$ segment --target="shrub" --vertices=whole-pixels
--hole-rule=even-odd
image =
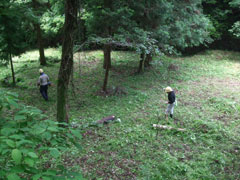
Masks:
[[[0,173],[0,179],[17,180],[22,178],[35,180],[40,179],[82,179],[81,174],[68,172],[62,166],[54,167],[50,167],[53,169],[46,169],[43,165],[43,159],[45,159],[51,163],[60,158],[63,151],[66,151],[69,146],[73,144],[80,149],[80,145],[76,143],[81,137],[81,133],[77,130],[69,127],[65,124],[60,124],[47,118],[39,109],[32,107],[23,105],[18,102],[17,94],[0,91],[0,144],[0,164],[1,168]]]

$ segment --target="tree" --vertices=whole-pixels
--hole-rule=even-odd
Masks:
[[[98,42],[102,44],[103,48],[104,58],[103,67],[105,71],[104,81],[102,89],[105,93],[107,90],[107,85],[109,73],[111,66],[111,51],[113,46],[122,42],[119,38],[119,35],[123,35],[131,25],[130,18],[132,15],[133,11],[128,8],[128,2],[125,0],[92,0],[90,1],[85,1],[84,4],[85,12],[84,14],[87,32],[90,37],[91,41]]]
[[[52,39],[56,41],[56,35],[60,36],[60,32],[63,26],[64,16],[64,11],[62,10],[64,6],[63,0],[59,1],[53,0],[49,1],[43,0],[30,0],[26,1],[20,0],[18,2],[25,11],[24,14],[25,15],[23,20],[24,28],[25,26],[27,33],[28,31],[28,36],[27,41],[33,46],[37,45],[37,46],[39,50],[39,57],[40,65],[45,65],[47,64],[45,55],[44,51],[44,47],[48,42],[48,45],[55,45],[58,43],[56,42],[52,43]]]
[[[182,0],[180,4],[179,1],[175,0],[176,1],[173,1],[172,17],[168,19],[169,24],[170,22],[169,30],[168,30],[170,34],[169,45],[172,46],[182,49],[189,47],[198,46],[202,44],[210,43],[211,41],[209,30],[212,26],[211,22],[209,20],[203,13],[202,5],[200,0],[183,1]]]
[[[10,62],[12,74],[13,85],[15,85],[16,84],[15,77],[14,67],[12,59],[13,54],[14,55],[18,55],[24,51],[27,45],[26,46],[25,39],[25,32],[23,28],[22,27],[22,17],[23,17],[21,12],[17,11],[19,8],[18,4],[12,3],[7,2],[9,1],[4,0],[0,2],[0,60],[7,60],[7,62]]]
[[[240,38],[240,22],[239,20],[235,22],[234,23],[229,31],[231,33],[237,38]],[[234,7],[238,9],[238,13],[240,9],[240,0],[234,0],[229,3],[231,7]]]
[[[40,24],[40,18],[43,12],[39,11],[39,9],[43,10],[42,9],[42,3],[37,0],[32,0],[32,3],[33,11],[36,17],[37,17],[33,23],[34,24],[34,28],[37,34],[37,39],[39,51],[40,59],[39,57],[40,63],[40,65],[47,65],[46,60],[44,52],[44,47],[43,43],[42,32]],[[40,6],[41,8],[39,8]]]
[[[130,3],[130,8],[135,12],[132,18],[136,22],[138,29],[141,33],[136,32],[133,34],[139,34],[137,38],[133,38],[140,48],[140,62],[138,72],[142,72],[141,71],[143,64],[148,67],[152,59],[153,54],[169,53],[173,53],[176,49],[181,50],[185,48],[194,46],[198,46],[207,42],[210,42],[209,34],[208,31],[211,26],[209,21],[202,12],[201,1],[197,0],[186,1],[170,0],[172,1],[158,0],[141,0],[137,2],[133,0]]]
[[[236,29],[237,25],[236,23],[239,21],[240,15],[238,6],[239,0],[213,0],[209,1],[207,0],[203,0],[203,5],[204,13],[208,16],[211,21],[214,27],[210,29],[211,37],[215,40],[213,44],[213,47],[221,48],[226,49],[236,49],[237,46],[234,44],[239,43],[233,35]]]
[[[58,77],[57,94],[57,121],[60,122],[68,122],[67,113],[67,107],[66,109],[67,99],[68,87],[71,74],[73,70],[73,50],[75,35],[77,27],[77,16],[78,4],[78,0],[66,0],[65,3],[65,19],[64,30],[63,39],[62,52],[61,65],[59,71]]]
[[[44,33],[43,32],[44,39],[45,44],[52,46],[57,46],[62,40],[61,36],[62,37],[64,22],[64,17],[65,19],[64,12],[64,1],[62,0],[52,0],[47,2],[49,4],[44,6],[48,6],[47,10],[43,13],[40,19],[41,28]]]

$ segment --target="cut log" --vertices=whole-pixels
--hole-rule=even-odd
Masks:
[[[163,125],[153,124],[153,127],[156,128],[164,129],[173,130],[182,131],[186,131],[186,129],[182,128],[176,128],[169,126]]]
[[[110,122],[111,121],[115,120],[115,116],[113,115],[111,116],[109,116],[97,121],[96,123],[101,124],[105,124]]]

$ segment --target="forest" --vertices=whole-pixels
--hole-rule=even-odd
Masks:
[[[240,180],[240,18],[240,0],[69,0],[0,0],[0,7],[0,180],[176,180]]]

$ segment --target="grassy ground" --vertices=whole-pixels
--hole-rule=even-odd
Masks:
[[[101,51],[92,51],[75,55],[74,74],[73,82],[70,87],[69,98],[71,122],[76,124],[83,128],[82,151],[80,152],[73,148],[61,156],[66,168],[82,172],[87,179],[141,179],[158,180],[187,179],[191,180],[198,179],[208,180],[215,179],[240,179],[240,123],[239,119],[240,109],[240,53],[225,51],[208,51],[193,56],[176,58],[172,57],[155,58],[152,67],[145,70],[144,74],[135,75],[138,64],[138,56],[130,52],[113,52],[113,58],[109,81],[109,90],[118,92],[112,96],[102,96],[101,90],[104,74],[102,67],[103,55]],[[32,51],[14,60],[18,79],[18,86],[14,88],[6,88],[10,91],[18,92],[22,101],[26,104],[35,106],[54,119],[56,115],[56,87],[59,63],[55,62],[60,56],[59,50],[53,49],[48,49],[45,54],[49,57],[50,63],[44,70],[50,76],[53,86],[49,88],[50,101],[46,103],[40,96],[36,83],[38,76],[38,51]],[[164,112],[166,105],[167,97],[162,89],[169,85],[175,89],[178,101],[178,105],[175,109],[174,119],[164,120]],[[121,119],[122,123],[113,123],[97,127],[87,125],[110,115],[114,115]],[[187,129],[184,133],[173,130],[156,130],[151,127],[155,123]],[[9,75],[11,70],[1,67],[0,80]],[[170,69],[172,63],[177,66]]]

